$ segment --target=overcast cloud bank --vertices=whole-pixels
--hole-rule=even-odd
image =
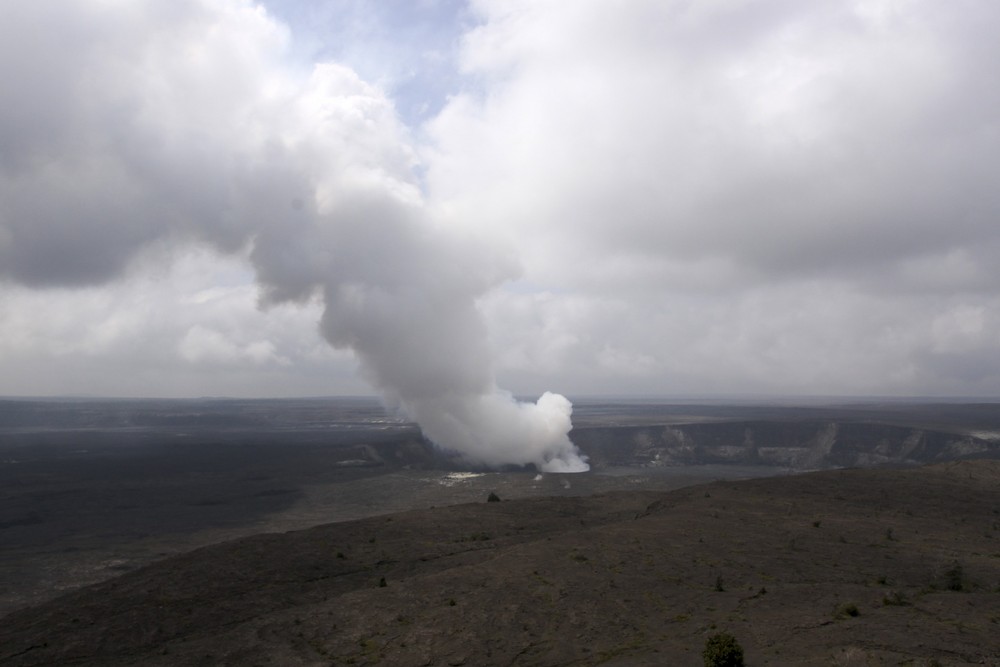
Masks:
[[[512,404],[498,384],[535,396],[554,386],[571,394],[789,394],[1000,395],[1000,195],[993,184],[1000,169],[1000,91],[995,34],[1000,6],[986,1],[687,3],[637,0],[616,7],[600,1],[437,3],[418,30],[401,23],[372,28],[386,10],[365,12],[364,3],[274,0],[265,7],[235,0],[120,3],[45,0],[0,7],[0,361],[0,391],[7,394],[288,395],[365,392],[353,368],[441,438],[461,438],[494,402],[518,415],[542,408]],[[284,25],[268,14],[311,17],[310,41],[322,40],[326,19],[337,47],[305,49],[343,59],[302,67],[303,24]],[[545,398],[545,418],[526,417],[518,442],[569,424],[568,405]],[[378,62],[364,45],[374,35],[401,50]],[[449,90],[426,87],[427,69],[407,71],[412,64],[440,70]],[[468,445],[487,463],[493,443]],[[570,452],[559,436],[550,452]],[[357,75],[383,69],[375,82]]]
[[[501,368],[522,382],[555,373],[576,391],[644,393],[1000,394],[1000,225],[1000,193],[994,183],[1000,168],[1000,77],[990,63],[1000,54],[991,33],[1000,23],[1000,6],[989,2],[838,2],[634,2],[612,7],[603,2],[480,2],[485,22],[465,37],[462,63],[478,90],[455,96],[428,128],[431,137],[430,190],[459,221],[476,211],[481,224],[521,246],[526,276],[538,289],[490,296],[490,321],[501,321]]]

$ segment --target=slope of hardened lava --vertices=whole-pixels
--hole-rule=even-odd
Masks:
[[[965,461],[904,470],[837,470],[786,477],[715,483],[662,493],[645,492],[478,503],[401,513],[280,534],[265,534],[203,548],[9,615],[0,624],[0,664],[16,667],[39,665],[697,665],[707,636],[723,630],[737,636],[751,665],[1000,664],[1000,461]]]

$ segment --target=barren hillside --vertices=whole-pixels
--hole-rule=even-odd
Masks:
[[[698,665],[706,636],[720,629],[732,632],[744,647],[749,665],[1000,664],[1000,462],[969,461],[905,470],[848,470],[736,482],[721,482],[664,493],[623,493],[581,498],[547,498],[459,505],[329,525],[283,534],[261,535],[200,549],[10,615],[0,623],[0,663],[7,665],[592,665]]]

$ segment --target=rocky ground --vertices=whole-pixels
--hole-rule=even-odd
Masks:
[[[706,638],[718,630],[732,633],[744,647],[748,665],[1000,665],[1000,461],[961,461],[903,470],[836,470],[785,477],[714,483],[665,492],[626,492],[580,497],[534,498],[439,507],[236,540],[177,556],[0,619],[0,665],[699,665]]]

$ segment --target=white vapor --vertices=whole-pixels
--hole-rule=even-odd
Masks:
[[[535,403],[520,403],[496,385],[486,328],[476,300],[519,272],[516,261],[487,244],[445,228],[429,213],[414,173],[418,161],[390,100],[346,67],[328,62],[302,74],[284,63],[289,33],[257,6],[238,0],[159,0],[134,4],[89,0],[41,0],[0,6],[0,90],[15,91],[0,109],[0,279],[36,288],[93,286],[121,279],[150,256],[198,243],[226,253],[246,253],[256,273],[264,305],[322,302],[321,332],[333,346],[354,350],[366,378],[416,422],[433,442],[477,465],[532,464],[547,472],[585,471],[588,466],[569,439],[571,404],[562,396],[546,393]],[[197,360],[206,347],[263,361],[278,357],[265,343],[229,350],[206,329],[193,329],[181,344],[187,358]]]

